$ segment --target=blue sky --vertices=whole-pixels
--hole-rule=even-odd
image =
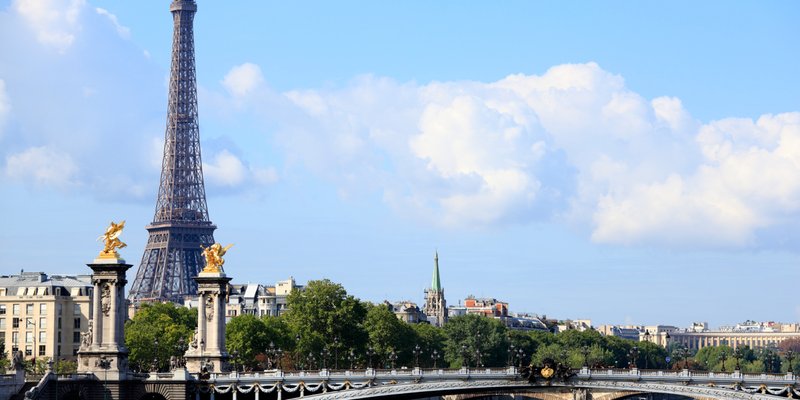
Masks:
[[[507,300],[512,310],[563,318],[591,318],[597,323],[731,324],[745,319],[800,321],[800,301],[794,293],[800,259],[800,103],[798,2],[659,2],[323,2],[200,2],[195,25],[202,145],[209,208],[219,242],[234,244],[225,266],[236,281],[270,283],[293,276],[301,282],[326,277],[341,283],[355,296],[373,301],[410,299],[419,302],[430,278],[434,250],[439,249],[443,285],[451,305],[470,294]],[[155,202],[163,137],[172,25],[167,2],[145,2],[28,0],[0,2],[0,225],[0,273],[39,270],[51,273],[81,273],[100,247],[95,240],[111,219],[127,219],[125,258],[138,266]]]

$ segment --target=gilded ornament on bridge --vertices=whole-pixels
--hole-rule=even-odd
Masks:
[[[118,239],[126,225],[124,220],[119,223],[115,223],[112,221],[104,234],[98,237],[97,241],[102,240],[104,244],[104,248],[99,255],[100,258],[109,259],[119,259],[120,257],[117,249],[123,248],[127,246],[124,242]]]
[[[545,366],[545,367],[541,369],[540,373],[543,378],[548,379],[552,378],[554,375],[555,371],[549,366]]]
[[[233,245],[233,243],[223,248],[220,243],[215,243],[208,247],[200,246],[203,250],[202,253],[206,261],[206,265],[202,272],[215,273],[219,273],[223,272],[222,266],[224,263],[223,257],[226,253]]]

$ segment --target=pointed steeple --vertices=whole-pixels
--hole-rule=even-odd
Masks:
[[[437,291],[437,292],[442,290],[440,280],[439,268],[438,263],[438,250],[436,250],[434,261],[434,268],[431,288],[433,291]]]

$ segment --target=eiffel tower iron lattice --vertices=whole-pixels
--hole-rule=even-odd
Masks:
[[[181,302],[186,295],[197,295],[197,284],[194,279],[204,266],[201,248],[214,243],[213,232],[216,228],[209,219],[206,201],[202,168],[199,132],[193,30],[193,20],[197,7],[195,0],[173,0],[170,6],[174,24],[166,132],[159,190],[153,222],[146,227],[149,237],[142,259],[128,297],[132,302],[161,300]]]

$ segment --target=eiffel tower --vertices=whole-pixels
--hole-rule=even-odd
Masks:
[[[185,295],[197,295],[197,284],[193,279],[205,265],[200,246],[208,246],[214,242],[213,232],[216,228],[209,219],[205,195],[199,134],[193,29],[193,20],[197,7],[195,0],[173,0],[170,6],[174,24],[166,132],[159,190],[153,222],[146,227],[149,237],[142,259],[128,297],[132,302],[151,301],[167,301],[182,302]]]

